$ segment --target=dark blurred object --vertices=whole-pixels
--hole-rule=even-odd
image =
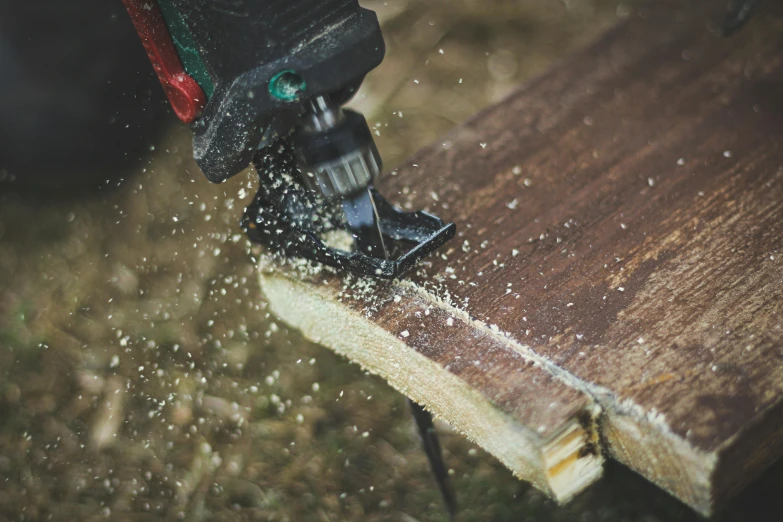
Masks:
[[[57,0],[6,0],[0,4],[0,157],[0,186],[46,190],[95,185],[124,176],[128,169],[154,142],[159,130],[168,122],[176,121],[169,113],[164,96],[120,0],[82,0],[76,3]]]
[[[724,36],[729,36],[738,30],[748,19],[752,13],[758,2],[758,0],[733,0],[721,29]]]

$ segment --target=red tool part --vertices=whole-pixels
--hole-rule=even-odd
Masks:
[[[206,97],[203,91],[196,81],[190,76],[185,71],[156,0],[122,0],[130,16],[173,109],[176,115],[185,123],[191,123],[196,119],[206,104]]]

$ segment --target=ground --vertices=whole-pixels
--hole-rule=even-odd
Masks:
[[[270,317],[258,288],[251,249],[236,223],[255,190],[254,174],[247,171],[224,185],[209,185],[192,160],[189,130],[174,124],[162,137],[150,137],[151,152],[128,172],[106,174],[110,181],[95,194],[52,200],[5,194],[0,205],[0,490],[0,520],[398,520],[446,520],[403,397],[356,366],[305,340]],[[365,2],[380,13],[388,45],[388,59],[369,79],[354,104],[369,116],[388,167],[393,168],[416,150],[598,34],[631,11],[629,6],[606,0],[521,1],[486,0],[376,1]],[[665,521],[699,519],[688,509],[620,465],[608,464],[605,479],[562,508],[510,474],[496,460],[438,423],[460,506],[459,520]],[[760,520],[783,483],[783,467],[779,464],[726,510],[724,520]]]

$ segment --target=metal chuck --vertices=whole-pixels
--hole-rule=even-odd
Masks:
[[[378,176],[382,167],[382,163],[366,120],[361,114],[332,105],[326,97],[318,97],[310,102],[301,127],[294,136],[294,146],[304,183],[310,189],[323,195],[326,199],[347,198],[365,190]]]
[[[300,169],[305,186],[331,201],[340,200],[347,225],[353,236],[356,250],[375,258],[389,260],[389,253],[386,247],[376,205],[369,187],[378,176],[383,166],[366,120],[361,114],[332,105],[328,98],[322,96],[314,99],[308,105],[302,126],[295,136],[295,148]]]

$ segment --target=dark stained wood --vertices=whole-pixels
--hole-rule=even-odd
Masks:
[[[593,402],[600,403],[602,439],[610,454],[707,515],[783,453],[783,65],[783,14],[776,2],[732,39],[719,37],[710,23],[721,18],[722,2],[691,2],[688,9],[661,6],[636,13],[594,45],[444,137],[382,183],[381,191],[407,208],[427,208],[459,225],[460,234],[442,255],[430,258],[407,282],[375,286],[369,294],[379,308],[364,321],[396,336],[407,330],[406,345],[478,390],[495,406],[528,428],[550,425],[544,403],[562,385],[580,392],[558,424]],[[362,314],[369,298],[342,299],[340,277],[318,275],[320,296]],[[440,313],[456,314],[467,322],[458,329],[442,328]],[[427,319],[415,315],[427,302],[435,310]],[[525,364],[535,364],[536,378],[525,376]]]

